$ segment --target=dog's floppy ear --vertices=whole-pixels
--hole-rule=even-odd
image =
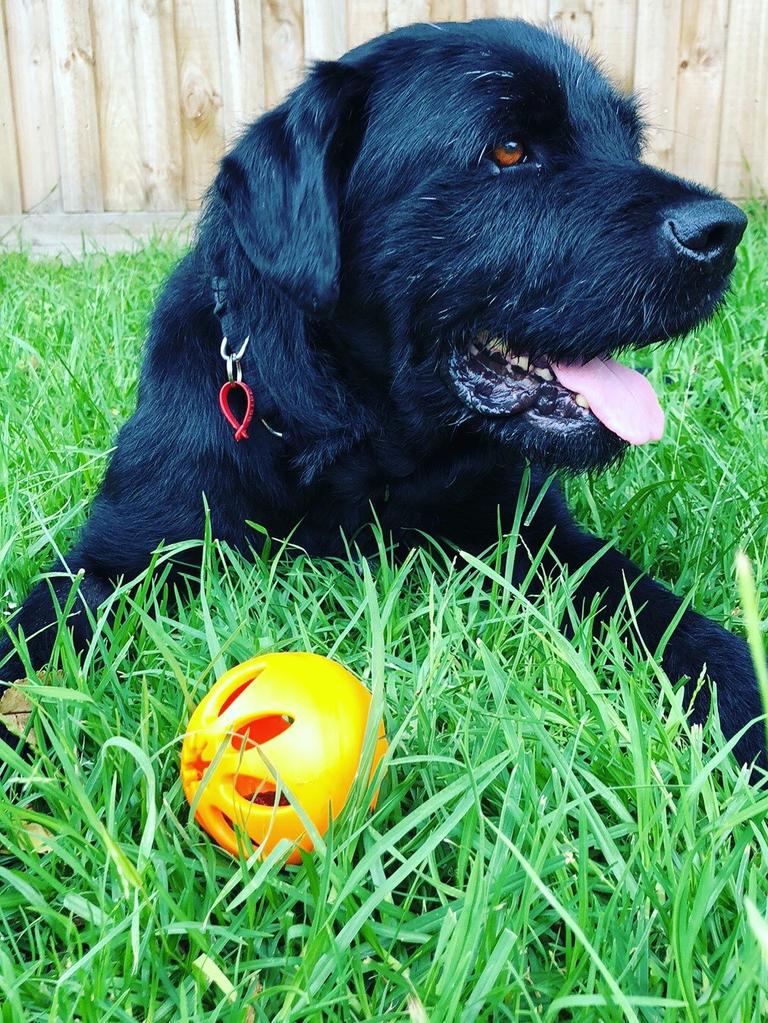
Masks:
[[[312,316],[330,315],[339,295],[339,191],[342,175],[361,134],[367,78],[354,68],[337,62],[319,62],[307,78],[281,105],[254,122],[222,164],[214,186],[227,209],[241,246],[261,274]]]

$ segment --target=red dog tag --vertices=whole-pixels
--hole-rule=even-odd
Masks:
[[[254,408],[254,400],[252,390],[248,385],[241,381],[234,380],[224,383],[219,392],[219,402],[222,413],[234,430],[234,438],[237,442],[248,438],[247,429],[253,416]],[[239,422],[229,406],[229,394],[234,389],[240,389],[246,396],[246,409],[242,422]]]

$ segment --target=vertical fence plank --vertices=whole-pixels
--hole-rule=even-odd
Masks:
[[[429,0],[388,0],[387,9],[387,23],[390,30],[416,22],[428,22],[430,18],[430,5]]]
[[[267,107],[275,106],[302,78],[304,71],[303,15],[302,0],[263,0],[262,15],[265,55],[265,95]]]
[[[197,208],[204,193],[211,181],[223,148],[224,133],[222,111],[221,81],[216,0],[176,0],[175,13],[175,24],[182,134],[182,154],[184,177],[184,197],[187,208]]]
[[[547,21],[549,17],[548,0],[512,0],[510,16],[541,24]]]
[[[59,163],[48,18],[46,0],[15,0],[5,5],[9,63],[15,111],[23,209],[39,212],[61,209],[61,195],[59,187]]]
[[[131,14],[134,38],[134,68],[141,150],[144,167],[148,210],[179,210],[183,208],[182,169],[178,82],[172,6],[171,0],[131,0]]]
[[[347,15],[348,43],[349,47],[354,47],[387,30],[387,0],[347,0]]]
[[[742,197],[768,191],[768,3],[746,3],[732,0],[728,27],[718,164],[717,187],[728,195]]]
[[[726,34],[729,0],[684,0],[678,67],[679,78],[677,92],[676,124],[677,134],[674,153],[673,168],[678,174],[712,185],[716,183]]]
[[[510,11],[511,3],[507,0],[466,0],[466,15],[468,19],[510,16]]]
[[[629,92],[633,89],[634,75],[637,5],[637,0],[594,0],[592,20],[593,31],[592,40],[592,51],[605,60],[606,67],[613,80],[619,84],[624,91]]]
[[[430,20],[435,22],[452,21],[459,21],[467,19],[467,9],[466,0],[431,0],[430,7]]]
[[[467,18],[499,17],[516,18],[540,24],[549,20],[549,0],[466,0]]]
[[[91,0],[92,25],[96,76],[96,90],[104,203],[104,209],[118,211],[140,211],[146,207],[146,190],[141,154],[133,59],[133,38],[131,28],[129,0]]]
[[[0,161],[0,213],[21,213],[21,191],[16,128],[7,49],[5,25],[2,6],[0,2],[0,152],[4,153]]]
[[[347,47],[346,4],[341,0],[303,0],[304,48],[306,62],[321,59],[334,59],[342,55]]]
[[[58,143],[61,165],[61,185],[64,211],[98,211],[103,209],[97,112],[95,90],[94,59],[88,4],[87,0],[59,0],[48,5]]]
[[[592,0],[550,0],[549,7],[549,16],[553,24],[566,38],[575,42],[583,48],[590,46],[592,38]]]
[[[668,169],[672,167],[675,138],[675,120],[677,100],[677,69],[682,13],[682,0],[658,0],[654,4],[641,1],[638,6],[634,87],[640,99],[650,128],[647,151],[648,158],[657,165]]]
[[[225,144],[229,145],[244,127],[262,113],[265,106],[264,83],[264,59],[261,4],[259,0],[219,0],[219,37],[223,109],[223,124]]]

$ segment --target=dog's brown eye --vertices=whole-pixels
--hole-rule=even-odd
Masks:
[[[509,141],[497,146],[493,150],[493,158],[497,165],[501,167],[511,167],[523,161],[526,155],[525,148],[522,143],[515,141]]]

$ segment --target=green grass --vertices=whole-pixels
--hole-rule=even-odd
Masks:
[[[557,579],[532,601],[508,583],[516,538],[506,537],[481,561],[416,552],[399,568],[389,558],[336,564],[288,558],[275,543],[271,558],[251,566],[214,542],[206,543],[201,598],[172,613],[147,590],[134,601],[118,594],[115,627],[102,624],[81,669],[62,632],[53,673],[29,685],[39,752],[30,767],[5,750],[4,794],[0,794],[0,1020],[109,1021],[531,1020],[758,1021],[768,1014],[768,796],[751,789],[723,748],[716,721],[690,735],[679,693],[618,621],[601,637],[585,628],[567,642],[555,625],[570,608],[570,582]],[[634,452],[608,476],[569,485],[578,515],[712,617],[743,630],[733,556],[745,549],[759,584],[768,569],[768,496],[765,485],[768,378],[768,212],[754,209],[729,308],[683,344],[642,355],[663,395],[670,422],[664,443]],[[5,611],[77,529],[103,472],[116,429],[132,409],[143,326],[157,289],[178,253],[154,247],[141,253],[62,266],[11,255],[0,260],[0,453],[0,597]],[[367,817],[362,792],[328,837],[327,847],[299,868],[229,860],[192,822],[178,781],[179,742],[191,709],[221,669],[260,651],[303,648],[335,656],[366,680],[382,703],[392,750],[377,810]],[[49,851],[35,851],[28,836],[31,822],[49,830]],[[756,614],[768,618],[764,595]]]

